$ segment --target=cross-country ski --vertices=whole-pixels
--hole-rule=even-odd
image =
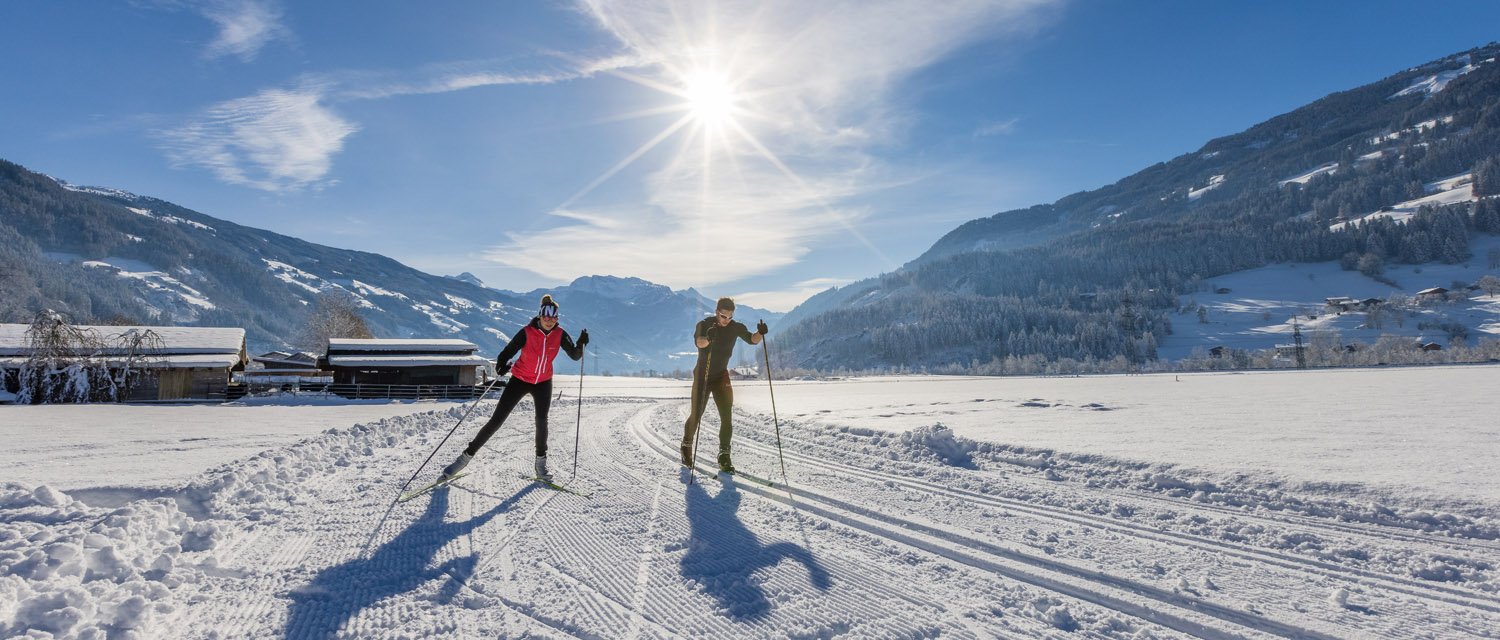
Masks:
[[[443,476],[432,482],[424,486],[399,494],[396,500],[399,503],[406,502],[414,498],[436,489],[440,487],[449,485],[458,480],[468,475],[465,471],[452,476]]]

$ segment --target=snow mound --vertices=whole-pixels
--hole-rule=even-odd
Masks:
[[[935,457],[949,465],[968,468],[976,467],[971,455],[980,448],[977,442],[955,436],[952,430],[940,423],[901,433],[900,442],[908,451],[916,453],[918,457]]]

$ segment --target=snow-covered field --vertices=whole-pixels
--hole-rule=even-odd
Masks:
[[[553,407],[552,457],[565,483],[591,496],[555,492],[526,482],[532,413],[525,402],[457,485],[398,505],[395,491],[463,414],[463,405],[144,407],[0,407],[0,426],[11,445],[0,460],[0,636],[117,637],[898,637],[1323,638],[1496,637],[1500,631],[1500,429],[1494,427],[1500,367],[1053,378],[884,378],[776,383],[776,401],[791,490],[705,476],[684,485],[674,462],[688,389],[679,381],[587,377],[577,478],[570,478],[577,378],[558,378],[565,397]],[[737,381],[736,465],[758,476],[781,478],[765,382]],[[485,402],[438,456],[450,460],[490,410]],[[42,480],[15,471],[20,461],[63,470]],[[715,419],[705,421],[700,460],[717,450]],[[79,455],[100,455],[99,465],[51,466]],[[194,451],[166,451],[185,436]],[[241,450],[231,461],[205,451]]]
[[[457,403],[430,401],[336,401],[309,400],[299,404],[271,404],[252,401],[218,405],[65,405],[0,407],[0,435],[7,445],[0,452],[0,481],[33,486],[44,483],[63,490],[117,486],[132,487],[178,487],[210,468],[295,443],[324,431],[389,417],[431,412]]]

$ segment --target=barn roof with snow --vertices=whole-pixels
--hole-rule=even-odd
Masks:
[[[150,368],[227,368],[245,364],[245,331],[241,328],[73,325],[78,329],[92,333],[108,345],[98,354],[107,357],[125,355],[125,348],[120,345],[122,338],[130,332],[153,331],[162,341],[160,348],[143,350],[149,358],[140,365]],[[30,324],[0,324],[0,364],[20,365],[30,357],[27,334]]]

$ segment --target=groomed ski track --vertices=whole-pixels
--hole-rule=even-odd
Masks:
[[[684,401],[627,397],[586,401],[577,478],[571,478],[572,399],[553,405],[552,466],[560,483],[591,493],[591,498],[550,490],[520,478],[530,465],[531,405],[524,402],[457,483],[403,504],[393,504],[396,487],[462,414],[459,408],[393,419],[334,432],[215,471],[183,498],[199,500],[221,533],[217,548],[167,625],[182,637],[543,637],[608,638],[741,637],[874,637],[1343,638],[1490,637],[1500,626],[1500,599],[1482,585],[1420,578],[1405,568],[1434,556],[1481,565],[1497,558],[1495,541],[1428,534],[1396,527],[1221,505],[1053,478],[1031,469],[968,468],[872,445],[869,437],[784,422],[780,425],[791,488],[701,478],[684,485],[676,461]],[[781,484],[769,416],[736,413],[735,466]],[[433,461],[451,460],[479,424],[472,417]],[[716,451],[716,429],[706,425],[700,451]]]

